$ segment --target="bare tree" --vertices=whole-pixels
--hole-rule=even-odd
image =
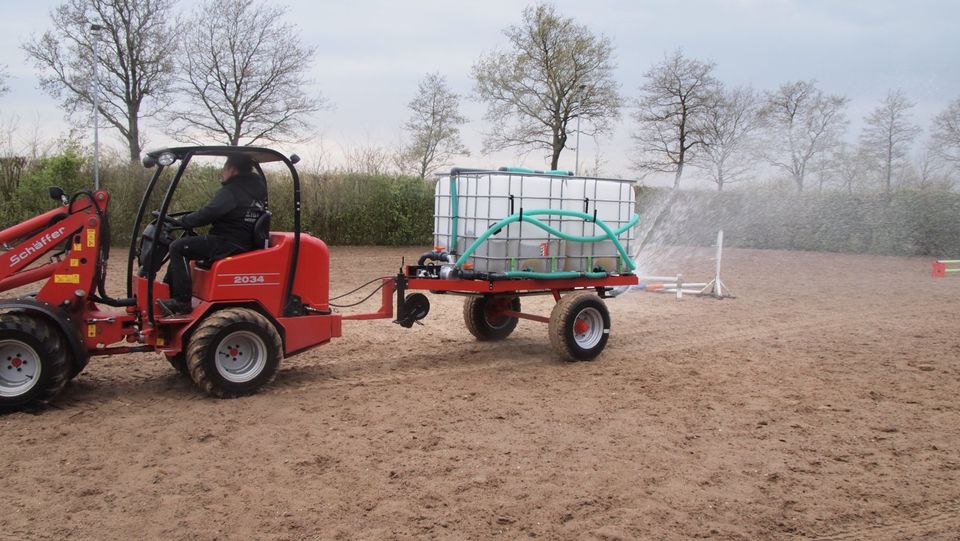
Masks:
[[[420,82],[417,95],[407,106],[413,113],[404,127],[412,139],[411,143],[401,150],[400,163],[402,170],[423,178],[432,170],[449,164],[454,156],[469,155],[469,151],[460,140],[460,127],[468,121],[459,111],[460,97],[448,88],[444,77],[437,73],[430,73]]]
[[[822,169],[821,175],[826,174],[829,178],[834,179],[842,190],[851,193],[861,188],[865,181],[866,159],[862,148],[858,146],[853,146],[841,140],[827,155],[820,169]]]
[[[799,192],[803,191],[808,167],[836,145],[846,127],[845,109],[848,102],[846,96],[828,95],[816,87],[816,82],[811,80],[786,83],[777,90],[767,94],[764,112],[769,138],[766,144],[766,158],[772,165],[785,171],[789,174]]]
[[[918,153],[913,163],[906,172],[906,177],[912,185],[921,190],[930,191],[948,191],[954,188],[955,182],[944,168],[944,163],[933,149],[925,148]]]
[[[345,172],[362,173],[372,175],[385,175],[390,173],[391,157],[391,152],[386,148],[368,140],[366,143],[344,148],[342,150],[345,162]]]
[[[955,165],[960,166],[960,97],[958,97],[943,111],[934,119],[933,131],[931,138],[931,145],[933,149],[940,158]]]
[[[8,74],[6,70],[6,66],[0,66],[0,96],[1,96],[9,91],[9,87],[6,81],[8,77]]]
[[[881,100],[880,105],[865,119],[865,125],[860,139],[862,147],[870,158],[875,170],[879,172],[883,191],[887,193],[891,192],[894,169],[902,166],[916,137],[921,132],[920,128],[911,122],[908,116],[910,110],[914,105],[901,90],[888,91],[887,96]]]
[[[711,75],[715,64],[686,58],[679,49],[645,73],[646,82],[640,88],[641,94],[636,103],[635,119],[638,123],[638,128],[632,136],[637,146],[637,155],[632,166],[642,172],[674,173],[674,189],[679,187],[684,168],[688,164],[695,161],[697,149],[704,143],[706,116],[717,103],[716,96],[719,82]]]
[[[69,0],[50,13],[54,29],[23,44],[22,48],[41,72],[40,87],[53,97],[62,99],[62,106],[77,125],[87,125],[94,102],[92,78],[93,66],[92,59],[96,36],[90,29],[93,24],[101,27],[102,46],[98,47],[99,97],[99,114],[126,139],[131,161],[139,161],[143,139],[140,127],[140,120],[157,115],[169,104],[173,55],[176,49],[177,37],[171,28],[173,0]]]
[[[715,93],[714,102],[705,112],[702,125],[702,158],[700,166],[717,186],[718,191],[722,191],[725,185],[742,180],[755,165],[751,157],[755,150],[755,141],[758,130],[762,125],[759,95],[750,87],[739,87],[728,90],[720,86]]]
[[[183,53],[179,87],[187,101],[173,111],[171,118],[174,137],[189,142],[201,142],[213,138],[230,145],[253,144],[262,141],[305,141],[302,131],[310,126],[309,115],[324,107],[324,99],[307,94],[306,88],[309,84],[306,75],[315,52],[313,47],[303,45],[294,25],[284,22],[285,8],[270,4],[265,0],[207,0],[198,6],[192,16],[192,23],[183,41]]]
[[[538,4],[523,10],[523,24],[505,30],[511,49],[482,57],[473,67],[476,94],[487,106],[486,119],[494,125],[484,139],[484,153],[516,147],[520,151],[547,150],[552,170],[557,168],[561,152],[568,147],[571,124],[580,123],[581,134],[591,136],[607,133],[612,129],[612,122],[619,118],[621,102],[613,75],[613,46],[608,38],[594,35],[588,28],[558,14],[552,5]]]

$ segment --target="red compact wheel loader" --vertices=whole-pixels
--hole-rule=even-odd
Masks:
[[[300,194],[295,155],[289,158],[265,147],[173,147],[147,154],[143,165],[157,168],[139,204],[127,260],[126,296],[118,299],[108,297],[104,285],[109,248],[109,195],[106,191],[80,192],[68,199],[59,188],[51,188],[51,196],[65,203],[60,207],[1,231],[0,238],[4,251],[0,257],[0,292],[43,280],[37,293],[0,302],[0,411],[46,403],[85,368],[90,357],[144,351],[160,351],[179,372],[189,375],[200,388],[217,397],[231,397],[253,393],[272,379],[282,358],[328,341],[341,334],[341,317],[328,307],[329,261],[327,246],[320,240],[300,232]],[[227,157],[240,152],[252,158],[262,176],[261,164],[276,162],[285,164],[293,177],[295,231],[286,233],[269,233],[269,212],[256,225],[264,247],[207,264],[192,265],[194,307],[187,315],[166,315],[156,300],[170,297],[168,285],[156,277],[167,255],[167,247],[177,235],[191,235],[167,213],[190,159],[201,156]],[[180,162],[158,209],[147,215],[147,206],[164,169]]]

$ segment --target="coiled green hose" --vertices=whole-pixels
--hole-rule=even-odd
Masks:
[[[530,223],[559,238],[570,241],[579,242],[596,242],[606,240],[611,240],[630,271],[636,270],[636,264],[629,256],[617,237],[635,225],[640,219],[639,215],[635,214],[628,223],[614,231],[601,220],[595,220],[592,215],[580,211],[561,209],[536,209],[513,214],[503,219],[492,226],[473,242],[456,261],[455,266],[460,268],[481,244],[497,231],[514,222],[523,221]],[[535,217],[544,215],[555,216],[553,215],[576,217],[580,218],[588,222],[592,222],[603,230],[605,234],[588,237],[584,237],[568,234],[551,227]],[[572,278],[579,277],[585,274],[574,271],[559,271],[547,273],[534,273],[526,271],[509,271],[508,275],[520,273],[524,276],[510,276],[514,277],[549,278]],[[600,275],[591,277],[605,277],[607,273],[585,273]],[[539,276],[529,276],[535,274]]]

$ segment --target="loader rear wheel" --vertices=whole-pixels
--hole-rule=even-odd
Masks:
[[[60,393],[69,379],[70,367],[63,338],[59,331],[46,321],[24,314],[5,313],[0,315],[0,412],[11,411],[44,405]]]
[[[505,339],[514,331],[518,323],[518,318],[504,315],[502,310],[510,310],[520,313],[521,305],[519,297],[512,297],[469,296],[465,300],[463,310],[464,319],[468,330],[480,341],[493,341]]]
[[[186,360],[191,377],[198,386],[210,395],[221,398],[232,398],[252,394],[271,381],[276,374],[283,355],[282,340],[272,323],[259,313],[248,308],[229,308],[215,312],[203,320],[192,335],[187,348]]]
[[[564,296],[553,308],[549,323],[549,335],[552,346],[565,360],[576,361],[592,360],[602,352],[608,340],[610,328],[610,316],[605,304],[597,295],[586,291],[580,291]]]

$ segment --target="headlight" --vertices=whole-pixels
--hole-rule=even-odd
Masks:
[[[166,152],[161,154],[158,158],[158,163],[162,166],[168,166],[172,164],[176,161],[176,156],[172,153]]]

